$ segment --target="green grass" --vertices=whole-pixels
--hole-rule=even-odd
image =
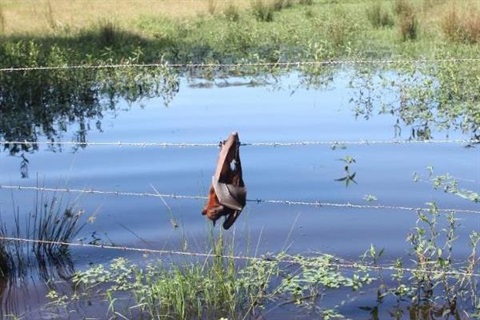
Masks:
[[[0,215],[0,236],[3,238],[8,237],[33,240],[35,242],[26,242],[11,240],[2,240],[0,256],[2,261],[0,269],[6,271],[5,275],[16,275],[24,273],[23,267],[28,267],[24,261],[30,261],[29,253],[33,253],[39,260],[50,259],[54,259],[61,260],[62,256],[68,255],[68,245],[80,231],[86,223],[81,220],[84,213],[73,205],[64,205],[61,198],[54,195],[49,199],[44,193],[37,192],[35,198],[33,211],[27,214],[21,214],[18,207],[14,209],[14,225],[7,225]],[[23,255],[26,251],[27,256]]]
[[[75,291],[74,295],[65,295],[53,289],[48,295],[51,300],[50,308],[61,314],[67,314],[91,300],[104,300],[108,303],[107,317],[159,319],[171,317],[179,319],[252,319],[276,317],[280,308],[324,319],[344,318],[343,312],[351,313],[350,302],[358,306],[357,302],[360,297],[364,304],[356,311],[374,317],[381,312],[399,316],[407,312],[412,319],[423,319],[424,314],[432,314],[459,319],[465,316],[476,318],[480,317],[480,296],[478,292],[478,279],[480,232],[473,230],[465,239],[459,237],[458,230],[462,227],[454,212],[442,213],[436,203],[430,203],[428,208],[417,211],[418,219],[406,238],[408,245],[408,259],[402,257],[383,259],[389,248],[377,249],[373,245],[355,261],[347,261],[326,253],[311,253],[307,255],[291,255],[284,251],[259,257],[235,256],[235,236],[227,238],[223,231],[216,233],[210,227],[209,242],[204,252],[190,256],[187,250],[183,256],[146,262],[142,267],[124,258],[117,258],[104,265],[97,265],[76,273],[72,280]],[[460,188],[459,181],[450,175],[434,175],[433,169],[429,167],[429,174],[424,177],[414,174],[413,182],[428,181],[436,189],[443,190],[469,201],[478,202],[479,194]],[[466,244],[470,252],[465,252]],[[467,253],[468,259],[462,258]]]
[[[256,62],[281,60],[286,61],[309,61],[314,54],[310,51],[313,44],[322,46],[324,54],[316,55],[316,59],[353,57],[360,58],[368,57],[372,51],[384,57],[403,56],[414,58],[425,57],[435,58],[435,54],[430,51],[432,47],[461,50],[462,57],[476,56],[478,52],[478,3],[471,1],[458,8],[450,6],[448,1],[428,2],[417,0],[398,0],[391,2],[365,1],[338,3],[321,1],[251,0],[247,6],[230,2],[221,5],[213,0],[207,0],[209,14],[178,18],[145,12],[137,16],[130,16],[125,20],[113,17],[98,19],[78,27],[62,23],[62,27],[51,27],[49,32],[29,33],[18,31],[6,33],[0,36],[5,46],[14,46],[21,42],[33,41],[38,47],[42,56],[50,56],[52,50],[59,50],[69,64],[97,63],[110,59],[117,63],[136,52],[141,52],[139,62],[155,62],[163,59],[172,63],[224,63],[248,61]],[[52,12],[46,15],[49,24],[53,24],[62,13]],[[10,67],[9,58],[0,50],[1,63],[3,67]],[[0,10],[2,21],[8,20],[6,8]],[[19,53],[16,57],[19,61],[28,59]],[[61,64],[63,59],[52,63]]]
[[[344,289],[356,291],[373,280],[366,271],[358,271],[353,275],[335,265],[337,258],[327,254],[320,254],[307,258],[300,256],[291,256],[284,253],[273,256],[245,260],[233,258],[233,242],[224,242],[223,234],[212,239],[211,257],[174,260],[174,264],[162,261],[150,262],[144,267],[140,267],[123,258],[115,259],[107,266],[99,265],[82,272],[78,272],[73,281],[78,289],[74,299],[67,299],[56,291],[49,294],[53,301],[69,301],[63,305],[67,310],[83,299],[106,299],[109,304],[109,314],[133,319],[141,315],[149,319],[159,319],[167,317],[178,319],[255,319],[274,310],[280,304],[296,306],[322,316],[338,314],[336,308],[327,305],[321,306],[322,297],[327,292],[340,291]]]
[[[344,310],[348,312],[350,303],[363,296],[364,305],[357,311],[372,315],[386,309],[391,314],[401,315],[408,310],[410,316],[420,319],[425,312],[458,318],[467,315],[474,317],[480,315],[480,297],[477,292],[478,280],[475,275],[478,265],[478,247],[480,243],[480,233],[473,231],[469,236],[470,255],[467,260],[455,260],[456,252],[460,246],[457,232],[460,225],[454,213],[441,214],[436,204],[432,203],[429,209],[418,211],[418,221],[406,237],[409,247],[409,263],[402,258],[384,263],[384,257],[389,248],[378,249],[372,246],[356,261],[349,262],[325,253],[313,253],[306,256],[289,254],[284,251],[260,257],[246,259],[234,256],[234,237],[227,241],[222,232],[212,237],[209,245],[202,257],[188,257],[157,260],[140,267],[124,258],[118,258],[105,265],[98,265],[77,273],[72,280],[77,292],[71,297],[53,290],[48,295],[52,302],[51,307],[65,315],[89,300],[105,300],[108,305],[107,315],[124,318],[162,319],[169,316],[178,319],[253,319],[275,317],[279,308],[293,307],[296,315],[303,313],[326,319],[342,318]],[[429,176],[436,188],[455,183],[453,177]]]

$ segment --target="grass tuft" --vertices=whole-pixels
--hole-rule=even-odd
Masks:
[[[394,7],[394,12],[398,15],[399,19],[399,24],[401,37],[403,41],[411,40],[415,40],[418,35],[418,19],[416,14],[416,10],[413,4],[410,0],[396,0]]]
[[[452,6],[448,12],[445,15],[441,21],[442,30],[447,39],[454,42],[475,44],[476,43],[480,43],[480,11],[472,7],[467,11],[458,9],[456,6]]]
[[[45,16],[48,26],[53,30],[55,30],[57,28],[58,24],[54,16],[53,9],[51,2],[48,0],[47,2],[47,6]]]
[[[273,21],[274,15],[274,13],[273,6],[265,0],[252,0],[251,5],[252,10],[254,15],[258,21],[269,22]]]
[[[49,201],[45,195],[37,192],[35,199],[35,206],[34,211],[30,214],[21,216],[18,208],[14,210],[14,225],[9,229],[0,216],[0,237],[4,239],[9,237],[14,238],[34,240],[39,242],[29,242],[2,240],[0,243],[0,268],[4,276],[26,275],[26,269],[30,267],[30,259],[32,258],[24,253],[33,252],[38,263],[43,266],[46,261],[55,261],[57,265],[62,261],[63,257],[68,257],[68,244],[75,237],[85,224],[80,222],[83,212],[70,205],[63,206],[61,199],[53,196]]]
[[[234,22],[236,22],[240,20],[240,10],[236,4],[234,2],[230,1],[226,6],[223,11],[223,13],[228,20]]]
[[[378,28],[383,27],[390,27],[394,25],[394,19],[390,11],[384,7],[382,1],[377,1],[367,8],[366,13],[368,19],[374,27]]]
[[[218,7],[218,1],[216,0],[208,0],[207,5],[207,10],[209,14],[213,16],[217,13]]]
[[[110,46],[114,44],[118,40],[119,36],[119,29],[118,27],[113,20],[109,19],[110,20],[105,20],[100,23],[99,30],[99,39],[102,46]]]
[[[0,5],[0,33],[4,33],[5,31],[5,16],[3,8],[1,2]]]

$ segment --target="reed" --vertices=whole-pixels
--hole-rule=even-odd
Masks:
[[[13,216],[13,225],[7,226],[0,215],[0,270],[3,271],[4,276],[21,278],[26,275],[27,271],[30,266],[32,259],[36,259],[41,265],[45,260],[56,261],[58,265],[62,259],[68,255],[68,243],[72,241],[85,224],[81,222],[81,218],[84,212],[75,208],[73,205],[62,205],[62,198],[58,198],[54,195],[49,200],[45,194],[37,192],[35,198],[35,202],[33,212],[26,214],[21,214],[19,208],[14,205]],[[9,240],[7,238],[26,239],[30,241],[14,240]],[[28,254],[33,253],[33,257]]]

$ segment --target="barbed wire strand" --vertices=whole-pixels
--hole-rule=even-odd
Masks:
[[[476,144],[480,143],[480,139],[450,139],[428,140],[401,140],[397,139],[383,140],[372,140],[365,139],[361,140],[314,141],[269,142],[262,142],[242,143],[241,146],[266,147],[308,146],[323,145],[333,146],[350,145],[383,145],[422,144]],[[28,147],[44,145],[61,145],[84,146],[97,146],[140,147],[184,148],[205,147],[218,147],[220,143],[208,143],[170,142],[127,142],[117,141],[95,142],[60,141],[56,142],[46,141],[0,141],[0,145],[24,145]]]
[[[127,246],[120,246],[104,244],[98,244],[78,242],[69,242],[29,239],[25,238],[1,236],[0,240],[51,245],[90,248],[109,250],[113,250],[137,252],[144,254],[173,255],[209,258],[218,257],[237,260],[248,261],[277,261],[281,263],[296,264],[301,263],[293,257],[287,255],[287,258],[276,259],[276,256],[270,256],[256,257],[236,255],[222,255],[211,253],[206,253],[186,251],[167,250],[131,247]],[[354,262],[346,262],[345,260],[338,262],[338,258],[334,257],[337,261],[330,261],[329,265],[340,268],[353,269],[357,269],[383,271],[397,271],[437,275],[439,274],[455,276],[459,276],[480,277],[480,275],[472,272],[448,271],[440,271],[434,270],[399,267],[391,265],[371,265]],[[302,257],[302,264],[316,266],[319,264],[314,261],[308,261],[309,257]]]
[[[108,191],[90,189],[56,188],[44,187],[9,185],[0,185],[0,189],[16,190],[23,191],[34,191],[51,192],[68,193],[91,194],[99,195],[122,196],[145,197],[182,199],[197,200],[206,200],[207,196],[171,194],[166,194],[143,192]],[[247,199],[247,202],[260,204],[264,203],[269,204],[274,204],[294,206],[304,206],[327,207],[340,208],[359,209],[382,210],[391,210],[412,211],[429,210],[425,207],[416,207],[385,205],[368,205],[348,203],[336,203],[316,201],[274,200],[276,199]],[[444,212],[452,212],[468,214],[480,214],[480,211],[467,209],[443,208],[438,208],[439,211]]]
[[[156,63],[147,63],[143,64],[139,63],[119,64],[83,65],[44,66],[28,67],[14,67],[0,68],[0,72],[34,71],[49,70],[63,70],[86,69],[110,69],[133,68],[165,68],[188,69],[197,69],[222,68],[229,69],[247,67],[287,68],[291,67],[314,66],[337,65],[354,65],[377,64],[418,64],[450,62],[461,63],[467,63],[469,62],[476,63],[480,62],[480,58],[450,58],[448,59],[406,59],[402,60],[388,59],[361,59],[339,60],[306,61],[288,62],[260,62],[228,63],[173,63],[164,62]]]

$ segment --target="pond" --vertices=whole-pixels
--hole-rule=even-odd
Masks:
[[[358,89],[351,86],[352,71],[344,70],[335,74],[331,81],[319,87],[300,86],[300,74],[293,73],[259,83],[247,78],[227,78],[212,81],[180,78],[179,89],[166,106],[163,97],[151,97],[134,101],[119,98],[115,107],[82,122],[67,122],[52,145],[37,127],[38,149],[12,153],[5,150],[0,153],[0,204],[3,223],[11,229],[15,225],[14,212],[25,218],[38,206],[37,196],[73,204],[82,210],[86,224],[73,242],[129,248],[173,251],[208,252],[210,222],[201,214],[218,156],[218,143],[234,131],[238,131],[242,145],[240,149],[245,183],[247,187],[247,205],[232,229],[222,232],[235,238],[235,254],[254,256],[285,250],[292,254],[329,253],[354,263],[371,245],[385,249],[386,262],[399,257],[408,260],[406,236],[411,233],[418,218],[415,208],[429,208],[427,203],[434,202],[441,208],[456,210],[461,225],[458,230],[457,258],[462,259],[469,255],[468,236],[471,231],[480,229],[480,209],[478,204],[434,186],[434,176],[449,174],[457,179],[461,188],[478,192],[480,181],[480,149],[469,143],[469,133],[431,128],[427,141],[394,114],[374,114],[368,117],[355,117],[359,101]],[[42,272],[35,263],[30,263],[23,285],[10,286],[3,295],[4,313],[13,312],[32,318],[48,318],[49,314],[44,308],[49,285],[41,285]],[[47,267],[47,278],[60,282],[62,273],[86,269],[92,265],[109,262],[114,257],[127,257],[141,264],[145,260],[144,251],[72,246],[66,270],[53,265]],[[345,307],[344,313],[349,317],[359,311],[353,306]],[[147,259],[162,259],[161,255],[151,253]],[[221,232],[218,223],[215,232]]]

